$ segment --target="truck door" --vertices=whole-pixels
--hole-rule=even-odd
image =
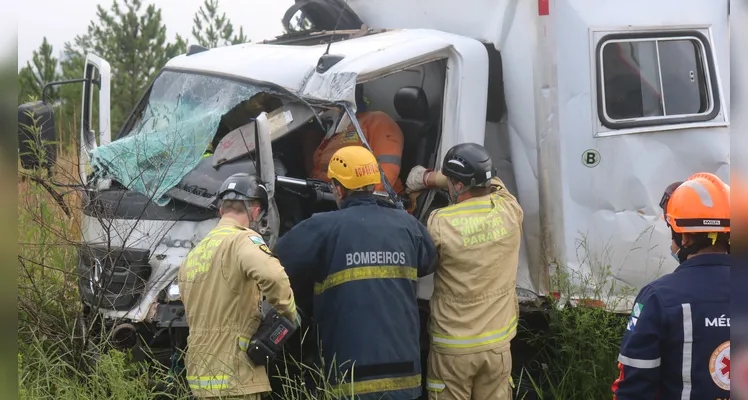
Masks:
[[[266,112],[261,112],[255,120],[256,165],[257,171],[257,175],[267,190],[268,198],[268,207],[267,214],[260,223],[259,233],[264,236],[268,243],[269,248],[273,249],[279,234],[280,218],[274,196],[275,192],[275,181],[276,177],[271,144],[271,126],[270,121]]]
[[[110,113],[110,89],[111,71],[110,64],[105,60],[93,54],[88,54],[85,61],[84,74],[86,80],[83,84],[82,99],[81,127],[79,161],[79,171],[81,182],[86,185],[88,172],[87,170],[90,152],[98,146],[102,146],[111,142]],[[98,131],[94,125],[94,116],[98,116]],[[98,104],[94,105],[95,92],[98,96]],[[99,89],[94,92],[94,88]]]

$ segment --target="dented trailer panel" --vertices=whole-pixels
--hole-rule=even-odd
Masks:
[[[555,2],[555,57],[557,68],[557,115],[558,133],[555,140],[540,142],[556,153],[559,163],[539,170],[557,173],[547,181],[556,182],[547,189],[563,206],[546,205],[551,222],[551,246],[569,270],[587,275],[602,276],[609,272],[609,285],[621,283],[639,288],[662,275],[670,272],[678,265],[670,255],[670,232],[661,216],[659,201],[666,186],[697,172],[710,172],[729,182],[730,145],[729,134],[729,42],[727,1],[633,0],[612,9],[598,2],[568,0]],[[659,93],[663,93],[666,113],[689,114],[692,106],[687,100],[701,97],[691,92],[703,85],[708,104],[700,115],[692,117],[692,121],[668,120],[660,117],[638,118],[613,129],[603,125],[606,120],[604,95],[619,89],[606,87],[607,80],[600,82],[600,63],[613,71],[615,63],[604,59],[605,47],[613,44],[612,40],[625,40],[623,48],[644,47],[644,43],[634,41],[654,37],[662,40],[655,44],[648,40],[646,46],[655,47],[655,57],[646,57],[643,51],[638,55],[642,75],[657,68],[645,64],[660,62],[660,76],[644,76],[648,82],[660,82]],[[581,234],[586,235],[592,262],[586,261],[577,247]],[[693,54],[704,65],[703,77],[690,63],[698,64],[680,54]],[[628,66],[633,62],[628,55],[617,59]],[[631,309],[633,298],[619,306],[623,310]],[[587,62],[581,65],[573,60],[587,58]],[[680,46],[676,54],[674,46]]]
[[[624,294],[621,283],[637,289],[658,276],[673,270],[676,264],[669,255],[669,231],[660,217],[658,203],[664,187],[699,171],[711,172],[729,180],[729,73],[728,0],[643,0],[604,2],[585,0],[492,1],[486,0],[348,0],[348,4],[369,27],[398,29],[431,28],[466,36],[491,44],[501,53],[504,92],[507,108],[506,118],[498,123],[486,122],[484,142],[497,160],[499,175],[517,196],[525,212],[523,247],[517,285],[541,295],[549,293],[549,275],[557,267],[571,275],[574,282],[581,283],[583,276],[605,281],[615,299]],[[605,43],[622,43],[645,53],[636,41],[647,41],[647,47],[663,46],[637,66],[645,85],[660,81],[659,94],[675,73],[679,79],[692,71],[691,82],[704,86],[706,110],[692,114],[691,120],[653,116],[631,119],[615,127],[604,125],[598,112],[606,103],[597,99],[606,79],[598,71],[598,61],[604,64],[609,72],[631,60],[630,55],[606,64],[602,54]],[[675,39],[689,40],[699,58],[690,72],[683,62],[672,62],[652,76],[654,62],[662,62]],[[691,83],[668,86],[663,102],[688,96]],[[627,312],[634,297],[626,296],[613,308]],[[655,45],[651,38],[663,39]]]

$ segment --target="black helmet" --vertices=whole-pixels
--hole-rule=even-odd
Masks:
[[[260,200],[263,210],[267,210],[268,196],[265,187],[258,181],[256,177],[247,173],[237,173],[230,176],[224,181],[219,190],[217,196],[219,200],[245,200]]]
[[[674,191],[684,182],[682,181],[679,181],[672,183],[666,188],[660,201],[659,205],[663,211],[663,213],[666,213],[667,204]]]
[[[482,186],[492,178],[492,161],[486,149],[481,145],[474,143],[463,143],[452,147],[447,153],[444,159],[442,169],[442,174],[463,184],[470,187],[475,186]]]

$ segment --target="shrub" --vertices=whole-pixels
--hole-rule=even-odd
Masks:
[[[583,238],[577,242],[591,273],[569,274],[567,269],[559,268],[551,278],[551,292],[559,293],[558,297],[549,297],[545,316],[545,329],[531,331],[521,325],[522,334],[528,337],[527,341],[538,350],[538,358],[522,369],[520,376],[515,378],[521,383],[517,393],[518,398],[546,400],[596,400],[612,398],[611,385],[618,376],[617,361],[620,343],[624,333],[628,315],[612,312],[623,298],[637,294],[631,287],[615,287],[616,280],[610,274],[610,265],[605,259],[609,254],[605,251],[603,257],[590,255],[587,239]]]

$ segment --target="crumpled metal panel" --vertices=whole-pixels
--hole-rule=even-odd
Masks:
[[[179,266],[188,253],[218,223],[218,218],[202,221],[162,221],[123,219],[101,220],[96,217],[82,216],[82,241],[89,244],[108,245],[112,248],[129,248],[149,250],[151,255],[149,262],[152,271],[138,304],[129,310],[119,311],[102,309],[98,310],[107,318],[125,318],[137,322],[145,320],[152,303],[156,301],[159,292],[165,288],[177,278]]]
[[[327,74],[319,74],[315,73],[308,78],[305,82],[303,88],[301,88],[303,96],[312,99],[316,99],[324,101],[345,101],[355,105],[355,87],[358,75],[357,72],[345,71],[339,72],[331,72]]]

